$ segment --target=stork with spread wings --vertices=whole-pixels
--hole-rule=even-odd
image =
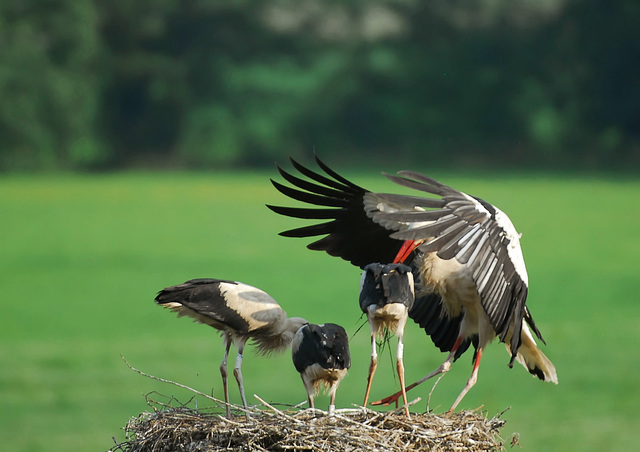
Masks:
[[[325,175],[311,170],[291,159],[292,164],[302,177],[298,177],[278,167],[280,174],[291,186],[271,180],[275,187],[286,196],[316,207],[294,207],[268,206],[272,211],[290,217],[327,221],[282,232],[285,237],[322,237],[308,245],[309,249],[324,251],[333,256],[340,257],[362,268],[371,263],[405,263],[411,267],[415,278],[415,302],[408,315],[424,329],[437,347],[450,354],[440,367],[406,389],[410,389],[436,375],[448,371],[452,363],[473,344],[475,348],[473,371],[464,388],[450,409],[454,410],[477,380],[478,368],[483,350],[496,337],[505,344],[511,357],[509,367],[516,359],[532,374],[542,380],[558,383],[555,367],[536,345],[533,334],[544,342],[527,306],[528,278],[520,245],[520,237],[508,216],[498,208],[477,197],[473,197],[416,172],[402,171],[398,176],[386,175],[391,181],[403,186],[433,195],[429,197],[374,193],[354,184],[331,169],[316,157],[316,162]],[[389,404],[401,397],[399,392],[377,403]]]

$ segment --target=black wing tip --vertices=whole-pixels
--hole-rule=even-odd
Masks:
[[[270,178],[270,180],[273,186],[279,191],[284,194],[282,190],[285,190],[289,187],[287,187],[283,184],[277,181],[272,178]]]
[[[318,166],[324,169],[324,167],[327,167],[327,165],[320,159],[318,154],[314,148],[314,160]]]
[[[301,235],[295,233],[296,231],[296,229],[291,229],[293,230],[289,230],[283,231],[278,233],[278,237],[279,236],[290,238],[303,238],[307,236],[299,236]]]
[[[281,175],[286,181],[289,175],[290,177],[290,173],[286,171],[283,167],[278,164],[276,164],[276,167],[280,175]],[[273,182],[275,180],[271,178],[270,180]]]
[[[546,347],[547,344],[545,340],[543,338],[539,331],[538,330],[536,334],[538,338]]]
[[[272,211],[281,215],[284,215],[284,213],[282,213],[282,209],[284,209],[286,208],[282,206],[278,206],[269,204],[265,204],[265,208],[266,207]]]
[[[306,167],[291,156],[289,156],[290,163],[292,164],[294,168],[302,173],[306,172],[304,171],[309,171],[310,169]]]
[[[295,217],[295,216],[290,214],[289,211],[293,210],[294,208],[287,207],[274,205],[266,204],[264,205],[273,212],[283,216],[292,217],[296,218]],[[279,233],[280,236],[284,233]]]

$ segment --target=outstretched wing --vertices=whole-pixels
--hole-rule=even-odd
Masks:
[[[404,240],[391,238],[390,233],[408,227],[403,223],[394,222],[387,224],[371,216],[377,208],[385,212],[396,212],[405,208],[409,203],[424,204],[436,209],[445,205],[442,200],[401,195],[385,195],[384,205],[379,203],[374,193],[353,183],[337,173],[315,156],[315,161],[324,174],[313,171],[291,158],[291,163],[299,174],[294,175],[277,166],[279,172],[290,186],[271,180],[276,189],[288,197],[315,207],[290,207],[267,205],[272,211],[285,216],[309,220],[326,220],[318,223],[281,232],[280,236],[300,238],[322,236],[307,246],[312,250],[325,251],[332,256],[340,257],[361,268],[371,263],[392,263]],[[428,303],[417,300],[408,314],[414,321],[422,326],[438,348],[449,352],[458,334],[460,319],[447,317],[439,295],[433,294]],[[459,348],[459,355],[467,349],[468,345]],[[434,319],[428,320],[426,314],[435,315]],[[405,264],[412,265],[409,259]]]
[[[500,339],[504,341],[510,326],[514,326],[510,349],[516,352],[520,344],[520,334],[523,316],[538,335],[542,339],[525,306],[528,289],[528,279],[517,232],[507,215],[487,202],[451,188],[419,173],[404,171],[399,173],[401,177],[386,175],[389,179],[400,185],[439,196],[443,204],[435,209],[431,200],[426,203],[415,197],[404,199],[399,195],[368,194],[367,205],[377,205],[368,212],[373,219],[384,227],[394,230],[391,237],[403,240],[421,241],[420,250],[425,253],[435,253],[443,260],[455,259],[469,270],[481,299],[481,303]],[[390,204],[394,204],[394,209],[385,209]]]
[[[267,207],[279,214],[295,218],[328,221],[280,232],[280,235],[287,237],[323,237],[307,245],[310,250],[326,251],[330,255],[342,258],[361,268],[372,262],[391,262],[401,247],[403,241],[389,237],[391,232],[367,216],[364,205],[364,197],[369,191],[349,181],[336,173],[328,167],[316,156],[317,165],[324,171],[325,175],[320,174],[305,167],[291,159],[293,165],[303,178],[292,175],[278,166],[278,170],[282,176],[292,186],[287,186],[272,180],[273,185],[282,193],[291,198],[317,207],[287,207],[268,205]]]

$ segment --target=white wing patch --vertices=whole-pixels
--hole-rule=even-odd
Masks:
[[[514,266],[516,271],[525,284],[528,286],[528,276],[520,244],[520,236],[512,222],[506,214],[496,207],[496,213],[495,217],[497,224],[501,227],[504,232],[505,236],[509,241],[507,248],[508,255]]]
[[[491,216],[490,212],[476,199],[469,195],[463,192],[458,192],[462,195],[468,200],[473,203],[474,206],[477,211],[481,214],[487,218]]]
[[[252,331],[270,324],[278,317],[282,317],[283,312],[277,302],[269,295],[264,291],[243,283],[228,283],[220,282],[220,291],[228,306],[239,314],[249,324],[248,331]],[[274,311],[274,319],[268,318],[271,316],[259,315],[267,311]]]

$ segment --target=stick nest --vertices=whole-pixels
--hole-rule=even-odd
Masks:
[[[499,434],[506,421],[499,419],[502,413],[490,419],[476,410],[441,416],[430,413],[412,413],[410,418],[405,417],[403,407],[396,411],[378,412],[362,407],[335,410],[333,416],[319,409],[301,409],[297,406],[283,406],[278,408],[253,395],[261,403],[248,409],[229,403],[232,415],[226,418],[226,403],[187,386],[147,374],[133,367],[124,359],[128,367],[141,375],[186,389],[212,403],[210,408],[198,409],[196,402],[181,403],[172,397],[165,404],[154,399],[160,394],[153,393],[146,395],[147,403],[154,411],[143,413],[129,421],[125,427],[126,441],[115,445],[110,451],[135,452],[151,452],[179,451],[198,452],[223,451],[361,451],[406,451],[419,450],[442,451],[484,451],[503,450],[504,442]]]
[[[375,412],[365,408],[338,410],[331,417],[321,410],[278,409],[268,403],[265,407],[255,407],[247,410],[233,406],[235,413],[227,420],[221,408],[199,410],[194,408],[166,406],[151,413],[143,413],[136,418],[130,420],[125,428],[127,441],[111,449],[130,452],[163,451],[289,451],[353,451],[357,450],[384,451],[409,451],[413,450],[454,451],[458,450],[471,451],[503,450],[503,441],[498,434],[506,422],[496,417],[489,419],[475,411],[466,411],[446,416],[430,414],[412,414],[410,419],[400,412]]]

